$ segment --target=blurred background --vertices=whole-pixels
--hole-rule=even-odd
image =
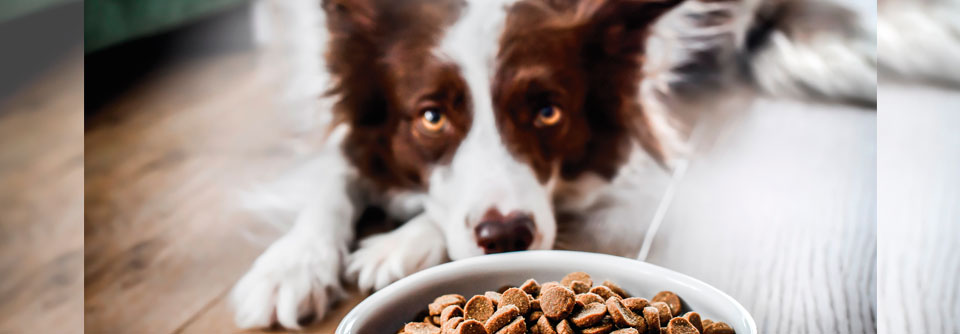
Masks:
[[[234,282],[281,231],[238,207],[238,194],[252,185],[276,179],[309,158],[328,119],[317,103],[326,83],[321,71],[322,42],[314,32],[324,24],[316,0],[3,0],[0,9],[0,333],[236,333],[225,297]],[[957,2],[950,0],[845,1],[878,26],[881,71],[878,108],[731,96],[723,102],[693,107],[692,152],[681,175],[648,170],[632,197],[636,204],[625,218],[638,221],[634,244],[611,251],[632,257],[643,246],[643,260],[694,276],[732,295],[753,314],[763,333],[960,333],[960,257],[955,246],[960,239],[960,79],[960,18]],[[354,292],[308,332],[331,333],[339,319],[363,296]]]

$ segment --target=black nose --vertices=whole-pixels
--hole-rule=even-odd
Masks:
[[[527,250],[533,240],[535,227],[533,218],[526,214],[519,214],[515,213],[504,217],[496,217],[488,218],[481,222],[475,229],[475,233],[478,245],[483,248],[486,254]]]

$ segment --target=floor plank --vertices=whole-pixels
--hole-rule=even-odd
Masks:
[[[762,100],[744,114],[726,119],[704,121],[694,144],[698,153],[691,161],[689,170],[677,187],[676,196],[654,241],[648,261],[696,277],[730,294],[751,311],[762,333],[875,333],[876,189],[876,112]]]
[[[272,231],[238,207],[237,194],[257,180],[264,180],[302,156],[294,134],[286,132],[287,114],[272,111],[290,109],[289,102],[279,100],[286,79],[283,70],[263,70],[261,55],[251,51],[202,59],[179,65],[154,77],[93,117],[88,123],[85,142],[86,154],[85,272],[86,318],[84,326],[87,332],[168,333],[176,331],[219,300],[266,246]],[[223,329],[232,329],[232,322],[223,321]]]
[[[879,227],[879,279],[880,331],[886,333],[960,333],[960,276],[960,253],[956,250],[960,237],[960,147],[960,108],[960,91],[919,86],[886,85],[881,88],[880,122],[878,128],[880,150],[878,169],[880,195],[878,199]]]
[[[83,115],[83,77],[82,58],[79,50],[72,50],[61,63],[5,101],[0,101],[0,206],[0,333],[79,333],[82,327],[82,286],[83,250],[82,228],[83,148],[81,144]]]

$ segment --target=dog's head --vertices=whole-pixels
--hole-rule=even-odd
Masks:
[[[335,110],[338,120],[351,126],[343,149],[349,160],[381,189],[409,189],[427,192],[426,212],[440,224],[446,238],[450,257],[456,259],[492,252],[552,248],[557,231],[552,200],[558,185],[591,174],[610,181],[636,144],[657,160],[665,154],[638,97],[645,38],[652,23],[680,0],[327,0],[324,5],[332,38],[327,64],[338,81],[333,92],[340,98]]]

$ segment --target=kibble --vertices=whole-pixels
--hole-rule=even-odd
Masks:
[[[434,325],[422,322],[417,323],[409,323],[404,326],[403,332],[410,334],[439,334],[441,330]]]
[[[735,334],[735,332],[730,326],[725,323],[721,322],[711,322],[710,325],[704,327],[704,334]]]
[[[507,290],[502,294],[500,302],[498,307],[503,307],[508,305],[512,305],[516,306],[519,310],[520,314],[526,314],[530,309],[530,298],[528,294],[519,288],[512,288]]]
[[[486,321],[495,311],[495,308],[491,299],[484,296],[478,295],[473,297],[465,304],[464,309],[465,318],[472,319],[482,322]]]
[[[649,303],[647,299],[638,297],[629,297],[631,298],[626,298],[622,300],[622,304],[634,312],[640,314],[645,307],[649,306]]]
[[[680,313],[682,306],[681,302],[679,298],[675,293],[668,291],[662,291],[652,298],[652,302],[663,302],[667,304],[670,308],[672,312],[672,316],[676,316]]]
[[[575,297],[574,292],[562,286],[552,285],[541,291],[540,300],[540,306],[546,317],[556,320],[565,318],[573,311],[575,304]]]
[[[457,305],[462,306],[466,300],[462,295],[456,294],[448,294],[436,298],[433,303],[428,305],[429,315],[440,315],[443,310],[448,306],[453,305]]]
[[[578,327],[582,328],[594,325],[602,321],[607,312],[606,307],[603,303],[595,302],[583,307],[578,313],[577,311],[570,319],[571,322]]]
[[[585,293],[576,295],[575,299],[577,303],[581,306],[583,306],[594,303],[603,303],[606,301],[602,297],[594,293],[587,292],[589,293]]]
[[[508,305],[505,307],[501,307],[492,315],[486,321],[484,325],[485,328],[488,333],[494,333],[512,322],[515,318],[521,314],[516,306]]]
[[[699,334],[699,331],[685,318],[678,317],[670,320],[667,326],[667,334]]]
[[[476,320],[470,319],[460,323],[455,331],[455,334],[488,334],[484,327],[482,323]]]
[[[456,317],[463,317],[464,313],[462,308],[458,305],[450,305],[443,310],[439,318],[439,323],[441,324],[446,323],[450,319]]]
[[[592,277],[585,272],[575,272],[565,276],[558,282],[553,281],[540,284],[532,278],[515,287],[505,287],[466,299],[463,295],[453,294],[443,295],[434,299],[418,317],[416,321],[405,324],[398,334],[635,334],[735,334],[734,330],[726,323],[702,319],[700,314],[689,310],[678,295],[670,291],[662,291],[649,300],[639,297],[631,297],[626,290],[606,279],[601,285],[594,286]]]

